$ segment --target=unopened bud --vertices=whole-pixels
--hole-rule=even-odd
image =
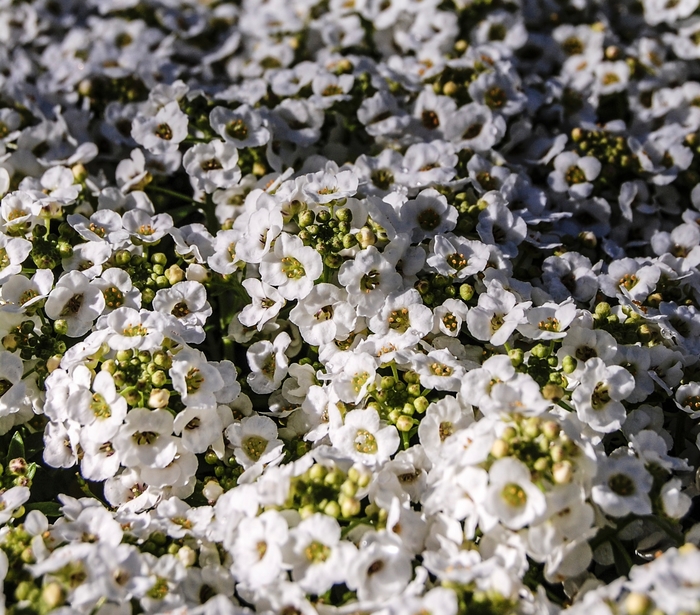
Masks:
[[[149,396],[148,403],[149,408],[162,408],[168,405],[169,399],[170,394],[168,390],[164,389],[152,389]]]
[[[509,451],[509,447],[508,443],[501,439],[496,439],[493,443],[491,449],[491,454],[497,459],[503,458],[507,455]]]
[[[560,484],[567,484],[571,481],[573,474],[573,470],[572,466],[570,462],[565,460],[559,463],[555,463],[553,467],[552,472],[555,483]]]

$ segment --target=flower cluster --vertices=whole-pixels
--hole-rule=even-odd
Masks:
[[[700,613],[700,362],[700,17],[700,0],[240,0],[236,2],[159,0],[38,1],[0,5],[0,575],[8,614],[117,615],[144,613],[333,615],[510,614],[601,612],[637,615]]]

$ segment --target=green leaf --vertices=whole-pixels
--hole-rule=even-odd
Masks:
[[[61,515],[60,505],[55,502],[36,502],[24,505],[27,512],[34,510],[38,510],[48,517],[60,517]]]
[[[25,449],[23,440],[21,435],[19,431],[14,433],[9,446],[6,461],[8,462],[13,459],[18,458],[25,458]]]

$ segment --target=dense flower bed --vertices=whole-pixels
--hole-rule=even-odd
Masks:
[[[0,563],[6,611],[12,615],[167,613],[217,614],[544,615],[648,615],[700,613],[700,450],[700,0],[67,0],[4,1],[0,5]]]

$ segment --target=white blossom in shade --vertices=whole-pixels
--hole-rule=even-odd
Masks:
[[[347,583],[349,587],[356,590],[359,600],[384,600],[399,594],[408,584],[412,576],[411,555],[404,547],[400,538],[391,532],[384,531],[367,533],[364,537],[357,555],[352,564]]]
[[[188,127],[188,116],[181,111],[177,101],[171,101],[164,106],[153,116],[136,115],[132,124],[131,135],[133,139],[151,153],[159,155],[176,151],[180,143],[187,137]]]
[[[332,284],[322,283],[314,286],[310,293],[298,302],[289,315],[290,321],[297,325],[304,340],[312,346],[320,346],[335,340],[345,340],[354,329],[357,319],[356,311],[347,301],[347,291]]]
[[[284,559],[292,566],[292,578],[307,593],[320,595],[337,583],[341,583],[345,579],[347,567],[357,553],[352,543],[341,540],[341,527],[335,519],[320,513],[316,513],[304,520],[290,531],[289,556]]]
[[[680,478],[673,478],[664,484],[661,490],[661,497],[664,513],[669,517],[673,519],[680,519],[685,516],[691,507],[692,501],[690,496],[682,491],[682,484]]]
[[[183,328],[183,339],[191,343],[201,343],[205,336],[203,327],[212,312],[212,308],[207,299],[207,292],[203,284],[197,281],[179,281],[170,288],[158,290],[153,300],[153,309],[162,314],[169,314],[179,321]]]
[[[0,351],[0,417],[4,417],[19,412],[25,405],[25,398],[27,391],[26,384],[22,381],[24,366],[22,359],[18,356],[4,350]]]
[[[101,290],[105,300],[105,306],[103,313],[108,314],[112,311],[122,307],[137,309],[141,308],[141,292],[133,286],[130,276],[127,272],[116,267],[110,267],[102,272],[101,276],[92,280],[91,284],[97,287]]]
[[[343,426],[331,431],[330,435],[333,445],[344,455],[353,460],[371,467],[376,467],[387,461],[398,448],[400,440],[397,430],[393,425],[382,425],[377,411],[373,409],[364,409],[362,410],[352,410],[345,415]]]
[[[552,405],[542,395],[539,384],[528,374],[516,373],[514,377],[504,382],[491,382],[488,394],[481,397],[479,401],[479,408],[485,415],[496,414],[508,415],[517,414],[532,416],[543,414]]]
[[[465,321],[468,310],[467,306],[462,300],[449,298],[445,300],[443,304],[437,307],[433,310],[434,322],[432,333],[436,334],[439,333],[452,337],[457,337],[461,330],[462,325]]]
[[[145,244],[155,243],[161,240],[173,227],[173,219],[169,214],[165,213],[157,214],[152,216],[140,209],[133,209],[125,213],[122,219],[124,228],[131,234],[132,238]]]
[[[334,200],[343,199],[354,196],[357,191],[358,185],[358,177],[352,170],[344,170],[339,172],[321,171],[307,176],[307,180],[303,187],[303,193],[313,202],[321,204],[326,204]]]
[[[447,350],[431,350],[427,355],[423,354],[415,354],[411,360],[412,369],[420,375],[420,385],[427,389],[456,392],[460,390],[461,384],[466,371],[462,364]]]
[[[489,191],[481,197],[480,202],[487,205],[479,214],[476,229],[480,238],[484,243],[497,246],[507,257],[514,257],[518,252],[518,245],[524,241],[527,235],[527,225],[524,219],[518,214],[511,211],[501,192]]]
[[[20,274],[11,276],[0,288],[0,293],[2,300],[20,306],[26,310],[33,305],[38,303],[47,297],[53,287],[54,276],[51,270],[47,269],[40,269],[30,278]]]
[[[288,360],[285,353],[291,342],[291,338],[285,331],[276,336],[273,342],[262,340],[251,345],[247,350],[246,355],[251,372],[247,377],[247,382],[255,393],[268,394],[278,389],[287,374],[288,368]]]
[[[332,370],[333,376],[330,380],[332,387],[342,402],[359,403],[367,395],[368,387],[375,382],[378,363],[376,358],[364,352],[346,352],[335,355],[332,364],[327,367]]]
[[[580,420],[596,431],[603,433],[609,433],[620,428],[626,419],[626,409],[621,402],[629,396],[634,387],[634,378],[623,366],[606,366],[603,360],[599,358],[592,358],[586,361],[580,384],[574,391],[572,395],[572,401]]]
[[[195,453],[204,453],[221,435],[223,424],[220,417],[215,408],[209,406],[195,407],[189,406],[175,416],[173,429],[175,434],[181,436],[183,446],[189,451]]]
[[[580,157],[574,152],[563,152],[554,159],[554,170],[548,175],[548,184],[553,191],[562,193],[567,192],[573,198],[586,198],[590,196],[593,190],[592,181],[598,177],[602,167],[601,163],[593,156]]]
[[[51,421],[47,425],[44,434],[44,445],[43,458],[46,463],[53,467],[70,468],[78,462],[77,453],[79,446],[79,425],[73,422],[60,423]]]
[[[487,293],[480,294],[476,307],[472,308],[467,314],[467,324],[470,334],[479,340],[487,341],[497,347],[505,343],[518,326],[526,321],[525,310],[530,307],[531,303],[527,302],[518,303],[516,296],[499,285],[493,284],[489,288]]]
[[[550,256],[545,259],[542,266],[542,278],[545,288],[555,301],[562,302],[571,296],[578,301],[586,302],[592,299],[598,288],[598,278],[592,267],[590,260],[577,252],[567,252],[559,256]]]
[[[395,604],[389,607],[390,611],[390,615],[415,615],[439,613],[442,615],[457,615],[459,607],[457,597],[454,590],[444,587],[437,586],[431,589],[421,596],[405,596],[396,599]]]
[[[697,9],[700,3],[698,0],[681,0],[677,2],[668,2],[668,0],[643,0],[645,22],[653,26],[663,23],[674,25],[679,21],[688,17]]]
[[[256,327],[258,331],[262,331],[265,325],[276,318],[282,308],[286,303],[284,297],[272,286],[255,278],[248,278],[241,283],[251,299],[251,303],[247,304],[238,315],[238,319],[243,326],[250,327]]]
[[[387,295],[400,289],[402,285],[402,279],[400,274],[396,272],[395,267],[373,245],[359,252],[353,260],[347,261],[341,265],[338,274],[338,280],[345,288],[348,294],[348,300],[351,305],[356,306],[358,315],[366,317],[376,315],[383,305]]]
[[[222,107],[215,107],[211,112],[209,118],[212,129],[226,141],[239,149],[258,147],[267,143],[270,138],[270,131],[265,125],[259,112],[248,105],[244,104],[233,110]]]
[[[430,245],[430,256],[425,261],[440,274],[453,277],[459,281],[483,271],[486,267],[490,256],[489,249],[481,242],[467,239],[451,234],[435,236]]]
[[[121,425],[127,413],[127,403],[123,396],[117,393],[114,381],[110,373],[102,370],[94,378],[91,389],[81,388],[70,396],[67,401],[69,417],[81,424],[84,428],[81,434],[81,441],[84,434],[87,438],[99,443],[104,443],[112,439]]]
[[[71,271],[61,278],[49,295],[45,305],[46,315],[53,320],[63,319],[67,325],[67,337],[79,337],[87,333],[93,322],[102,312],[105,306],[105,300],[99,288],[93,286],[88,278],[79,271]]]
[[[119,453],[123,464],[128,467],[139,466],[150,466],[162,468],[168,465],[173,459],[177,451],[176,439],[172,436],[173,426],[173,414],[163,409],[151,410],[144,408],[134,408],[128,412],[124,423],[113,440],[114,447]]]
[[[602,359],[606,364],[612,362],[618,350],[617,342],[611,334],[601,329],[594,329],[578,325],[575,321],[568,331],[566,336],[562,341],[562,346],[558,349],[557,354],[560,364],[567,355],[577,360],[576,370],[570,375],[575,379],[579,379],[584,369],[587,360],[596,357]]]
[[[8,522],[12,516],[30,497],[30,489],[25,486],[12,486],[0,495],[0,524],[4,524]]]
[[[296,236],[285,233],[281,233],[275,241],[273,250],[265,255],[260,264],[260,272],[262,281],[276,287],[281,295],[288,300],[301,299],[310,293],[314,285],[314,281],[319,278],[323,270],[323,262],[318,252],[311,247],[304,246],[302,241]]]
[[[216,407],[216,393],[226,385],[218,369],[207,361],[205,355],[200,351],[187,347],[179,351],[174,357],[172,365],[169,370],[173,388],[180,394],[182,401],[185,405],[197,407],[206,406]]]
[[[598,473],[591,491],[591,496],[594,502],[600,506],[606,514],[615,517],[623,517],[629,514],[642,515],[648,515],[652,513],[652,508],[649,493],[653,483],[653,477],[646,469],[643,461],[634,456],[607,457],[599,461]]]
[[[547,508],[545,494],[532,482],[529,469],[523,462],[511,457],[495,460],[489,471],[489,485],[484,504],[486,511],[497,518],[506,527],[516,530],[535,523],[541,519],[545,513]]]
[[[268,510],[256,517],[243,519],[239,524],[236,538],[231,548],[231,552],[233,559],[232,571],[238,582],[253,588],[259,588],[276,582],[283,570],[284,565],[283,556],[283,548],[288,539],[288,526],[284,517],[277,510]]]
[[[566,330],[575,318],[577,310],[572,300],[568,299],[561,304],[547,302],[540,306],[529,309],[526,314],[527,322],[518,326],[518,331],[524,336],[532,340],[545,340],[560,339],[566,337]]]
[[[0,284],[4,284],[10,277],[21,272],[22,264],[29,255],[32,249],[32,243],[24,239],[17,237],[10,237],[0,233]]]
[[[218,188],[225,188],[237,183],[241,177],[241,172],[238,166],[238,151],[234,145],[218,140],[214,140],[207,143],[198,143],[191,147],[183,156],[183,165],[189,176],[195,190],[202,190],[210,194]]]
[[[689,414],[691,418],[695,419],[700,417],[700,383],[696,382],[689,382],[678,387],[675,396],[676,405],[685,412]]]
[[[212,270],[223,275],[227,275],[232,273],[238,269],[242,262],[236,251],[236,244],[241,234],[236,230],[221,230],[217,232],[214,244],[214,253],[207,258],[207,263]]]
[[[410,199],[401,207],[400,214],[401,227],[396,231],[412,233],[412,241],[418,243],[424,239],[433,237],[453,230],[457,223],[458,212],[454,206],[447,203],[447,198],[434,189],[430,188],[421,191],[414,199]]]

